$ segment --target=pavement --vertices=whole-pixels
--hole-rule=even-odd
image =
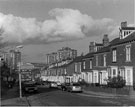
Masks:
[[[113,97],[129,97],[129,95],[126,95],[114,94],[102,92],[100,92],[88,91],[84,90],[83,93],[88,94],[90,94],[98,96]]]
[[[36,96],[37,95],[31,95],[33,96],[18,98],[20,97],[7,99],[5,100],[6,99],[1,99],[1,106],[29,106],[34,105],[37,106],[35,105],[39,106],[41,103],[37,101],[39,101]],[[135,96],[133,97],[128,96],[130,95],[123,95],[113,94],[101,92],[88,91],[84,90],[82,94],[91,95],[92,95],[96,97],[97,96],[102,98],[103,97],[110,98],[108,97],[113,98],[120,97],[129,99],[135,101]],[[46,103],[48,103],[47,101]]]
[[[30,105],[26,97],[21,97],[23,98],[15,98],[4,100],[1,101],[1,106],[30,106]]]

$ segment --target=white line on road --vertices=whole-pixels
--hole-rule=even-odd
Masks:
[[[82,93],[80,94],[81,93],[76,94],[82,96],[92,97],[105,98],[116,98],[111,96],[106,96],[96,95],[92,95],[88,94],[90,95]]]

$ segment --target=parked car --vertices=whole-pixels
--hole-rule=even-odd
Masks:
[[[67,91],[72,92],[82,92],[82,88],[80,84],[78,83],[72,83],[68,86],[67,87]]]
[[[51,82],[50,84],[50,88],[57,88],[58,86],[56,82]]]
[[[58,86],[61,86],[61,83],[58,81],[56,82]]]
[[[37,86],[36,86],[35,82],[31,81],[26,81],[28,82],[23,82],[22,85],[22,90],[25,92],[37,92],[38,90]]]
[[[38,85],[42,85],[44,83],[41,81],[36,81],[35,84]]]
[[[58,89],[61,89],[61,82],[59,81],[56,82],[57,84]]]
[[[61,87],[62,91],[66,91],[68,86],[70,86],[70,83],[65,83],[61,84]]]
[[[43,81],[42,85],[47,88],[50,88],[51,82],[49,81]]]

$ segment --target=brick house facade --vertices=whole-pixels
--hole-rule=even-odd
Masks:
[[[91,42],[89,48],[89,53],[84,56],[76,57],[75,59],[68,63],[61,66],[56,67],[49,69],[49,71],[47,72],[52,72],[56,74],[54,78],[57,76],[58,78],[61,76],[63,78],[63,82],[67,81],[70,82],[76,82],[80,79],[84,79],[87,83],[97,83],[103,85],[107,84],[107,81],[108,77],[112,77],[120,75],[121,76],[126,80],[126,85],[128,85],[133,86],[133,85],[135,82],[135,27],[127,27],[127,23],[126,22],[122,22],[119,34],[119,37],[114,39],[110,42],[109,41],[108,35],[105,34],[102,41],[103,41],[100,45],[97,43]],[[62,72],[61,75],[59,75],[58,76],[58,71]],[[49,73],[50,75],[48,76],[53,76],[51,75],[53,74]]]
[[[118,39],[120,38],[115,39],[115,41],[112,45],[110,49],[110,61],[108,61],[108,65],[110,68],[110,72],[109,76],[118,75],[122,76],[126,81],[126,85],[130,85],[132,86],[135,81],[135,53],[134,55],[135,51],[135,32],[132,33],[125,38],[123,39]],[[115,60],[114,55],[116,58]],[[115,52],[115,55],[114,54]],[[111,74],[113,75],[110,75]]]
[[[92,81],[92,83],[107,84],[106,79],[108,79],[108,77],[113,77],[119,75],[123,77],[126,81],[126,85],[128,85],[132,86],[135,81],[135,53],[135,28],[133,27],[127,27],[126,23],[123,27],[123,25],[122,23],[120,30],[120,32],[123,32],[123,28],[125,33],[120,33],[119,37],[115,39],[110,42],[109,41],[106,34],[105,36],[104,34],[103,42],[103,46],[101,49],[94,51],[94,49],[90,49],[88,50],[92,50],[91,52],[86,55],[85,55],[83,59],[82,72],[85,78],[84,79],[86,82],[91,83],[91,82]],[[90,69],[90,60],[92,60],[92,69]],[[92,45],[88,47],[92,48],[93,44]],[[90,74],[92,75],[91,79],[90,78]]]

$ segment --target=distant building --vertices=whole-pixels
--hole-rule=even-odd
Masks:
[[[56,62],[57,57],[57,53],[56,52],[52,52],[54,53],[47,54],[47,64],[51,64],[55,62]]]
[[[65,60],[70,59],[74,59],[77,55],[77,50],[69,48],[70,47],[63,47],[63,48],[58,50],[57,52],[52,52],[54,53],[47,54],[47,64],[51,64]]]
[[[11,69],[15,69],[15,70],[19,68],[17,67],[19,62],[21,62],[21,52],[13,50],[10,50],[10,67]]]

